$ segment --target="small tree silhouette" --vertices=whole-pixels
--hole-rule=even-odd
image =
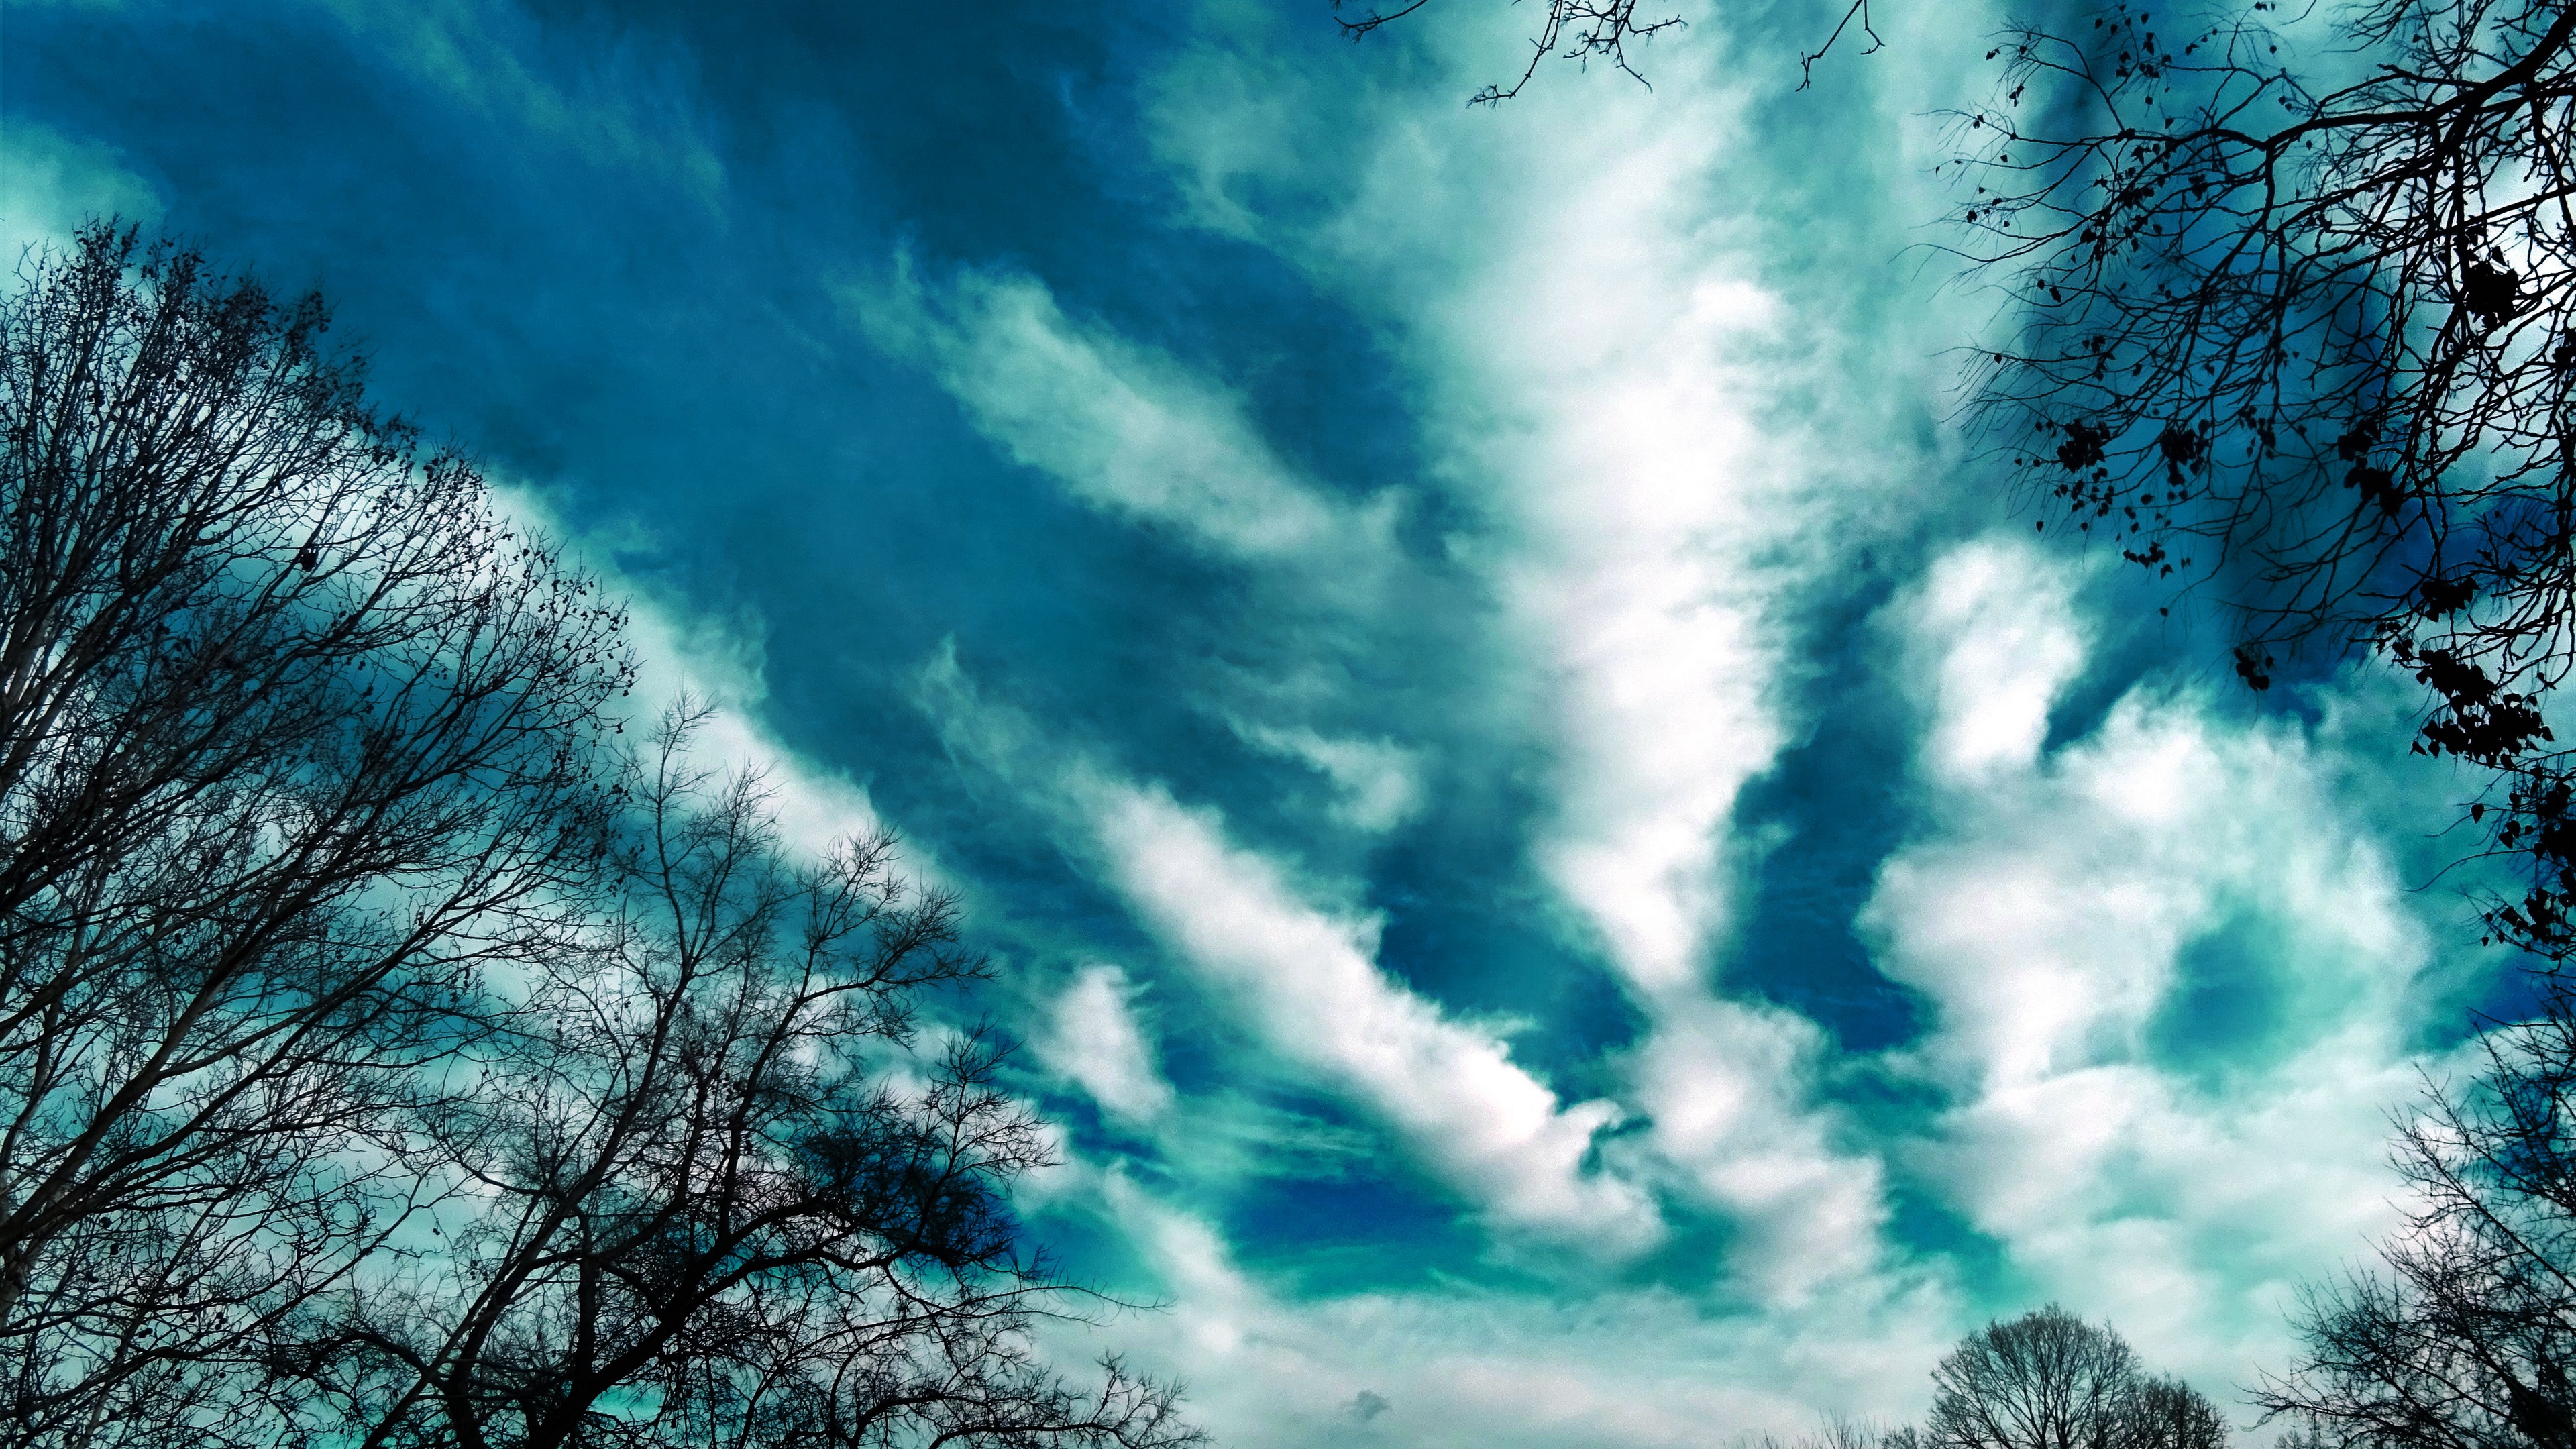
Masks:
[[[2225,1442],[2225,1422],[2206,1399],[2181,1381],[2144,1374],[2131,1347],[2110,1327],[2090,1325],[2052,1304],[2008,1322],[1997,1321],[1968,1336],[1934,1369],[1934,1399],[1919,1441],[1939,1449],[2219,1449]]]

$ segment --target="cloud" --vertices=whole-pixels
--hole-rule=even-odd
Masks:
[[[1333,817],[1357,830],[1373,834],[1387,832],[1414,817],[1423,806],[1419,752],[1389,740],[1325,736],[1309,728],[1285,728],[1230,719],[1238,735],[1266,752],[1297,760],[1329,778],[1338,793],[1331,810]]]
[[[1119,966],[1097,962],[1082,968],[1052,1004],[1050,1031],[1035,1041],[1035,1050],[1046,1065],[1090,1094],[1105,1112],[1135,1122],[1151,1122],[1170,1110],[1174,1092],[1158,1071],[1153,1048],[1133,1010],[1134,985]]]
[[[924,366],[961,402],[973,424],[1014,461],[1050,474],[1075,498],[1101,511],[1170,530],[1204,550],[1240,560],[1319,567],[1336,586],[1365,586],[1391,562],[1394,493],[1383,494],[1374,505],[1350,508],[1306,483],[1260,436],[1239,396],[1192,373],[1167,355],[1066,317],[1043,282],[1026,275],[962,271],[945,287],[924,282],[904,257],[883,285],[844,286],[839,293],[864,332],[881,347]]]
[[[5,144],[0,144],[0,270],[13,270],[23,252],[38,247],[68,248],[80,226],[92,219],[120,218],[129,223],[148,225],[159,219],[163,205],[154,189],[126,168],[120,154],[107,145],[68,136],[37,121],[13,116],[6,121]]]
[[[1739,1229],[1728,1255],[1734,1291],[1776,1305],[1806,1301],[1824,1285],[1860,1279],[1884,1265],[1884,1170],[1873,1154],[1842,1143],[1841,1113],[1814,1103],[1816,1068],[1830,1047],[1813,1023],[1784,1009],[1695,995],[1657,1001],[1652,1030],[1625,1058],[1626,1080],[1654,1127],[1642,1144],[1621,1143],[1620,1162],[1640,1176],[1673,1184],[1688,1197],[1728,1213]]]
[[[535,34],[538,22],[515,7],[482,0],[443,0],[389,6],[356,0],[325,0],[325,6],[352,35],[375,43],[391,61],[445,92],[459,104],[523,137],[540,137],[594,165],[642,173],[672,184],[712,212],[721,205],[726,171],[720,153],[705,129],[687,57],[676,50],[656,50],[640,44],[641,28],[625,27],[599,44],[565,48],[546,47]]]
[[[1111,1168],[1084,1178],[1101,1217],[1133,1244],[1166,1309],[1119,1323],[1115,1334],[1137,1363],[1190,1375],[1193,1414],[1223,1441],[1306,1449],[1385,1441],[1433,1449],[1525,1449],[1572,1444],[1647,1449],[1813,1427],[1812,1403],[1834,1403],[1862,1415],[1912,1415],[1924,1375],[1957,1333],[1958,1299],[1931,1276],[1846,1284],[1796,1309],[1764,1314],[1714,1314],[1692,1296],[1653,1286],[1603,1288],[1577,1296],[1496,1290],[1452,1282],[1302,1297],[1251,1272],[1216,1225]],[[1087,1345],[1068,1340],[1059,1353],[1077,1357]]]
[[[1905,1156],[1908,1169],[2003,1249],[2033,1294],[2113,1318],[2154,1357],[2202,1377],[2241,1377],[2247,1361],[2278,1361],[2294,1282],[2356,1252],[2368,1232],[2386,1225],[2395,1184],[2381,1160],[2385,1112],[2412,1095],[2429,946],[2380,847],[2337,799],[2338,767],[2292,724],[2224,722],[2197,691],[2135,687],[2087,736],[2042,752],[2053,697],[2085,664],[2068,567],[2027,544],[1973,542],[1936,561],[1920,591],[1889,609],[1890,625],[1910,638],[1916,691],[1930,708],[1918,761],[1928,828],[1884,863],[1863,919],[1883,971],[1927,998],[1933,1030],[1898,1057],[1904,1069],[1950,1093],[1951,1103]]]
[[[1638,1188],[1587,1168],[1596,1135],[1619,1118],[1619,1108],[1602,1100],[1565,1105],[1488,1031],[1461,1021],[1389,977],[1376,963],[1380,923],[1375,916],[1324,907],[1309,899],[1280,864],[1229,840],[1218,811],[1183,806],[1162,786],[1131,781],[1047,741],[1017,711],[984,701],[949,653],[925,672],[922,699],[959,751],[1004,775],[1053,812],[1058,825],[1144,927],[1272,1054],[1365,1109],[1395,1132],[1422,1166],[1501,1226],[1542,1233],[1611,1257],[1635,1253],[1659,1239],[1663,1227],[1651,1199]]]
[[[1926,769],[1942,786],[1963,787],[2033,767],[2047,732],[2050,705],[2083,666],[2087,643],[2071,602],[2079,571],[2016,540],[1975,542],[1942,555],[1905,607],[1917,647],[1937,656],[1914,664],[1913,675],[1928,684],[1927,710],[1935,724],[1921,751]]]
[[[1669,140],[1626,131],[1644,122],[1621,107],[1592,154],[1565,157],[1525,201],[1526,244],[1468,279],[1442,342],[1443,414],[1434,421],[1460,475],[1476,480],[1510,545],[1490,554],[1489,573],[1550,699],[1557,748],[1552,810],[1532,848],[1543,871],[1592,923],[1625,980],[1652,994],[1698,981],[1712,933],[1723,924],[1725,827],[1744,784],[1771,765],[1788,734],[1779,712],[1785,639],[1775,610],[1788,575],[1765,556],[1790,519],[1797,483],[1755,421],[1763,402],[1747,365],[1780,318],[1719,237],[1694,232],[1681,217],[1706,181],[1710,136],[1724,131],[1724,98],[1694,103],[1689,119],[1663,118]]]
[[[1826,376],[1792,338],[1816,330],[1765,283],[1756,227],[1728,220],[1727,187],[1767,184],[1734,164],[1750,93],[1728,80],[1717,26],[1657,58],[1658,87],[1537,85],[1500,110],[1457,115],[1441,84],[1513,64],[1515,17],[1408,33],[1441,78],[1320,102],[1311,75],[1209,38],[1181,55],[1154,84],[1156,143],[1197,223],[1270,246],[1380,326],[1419,385],[1430,468],[1466,518],[1449,549],[1494,603],[1489,626],[1519,676],[1495,687],[1527,700],[1543,802],[1528,823],[1530,860],[1646,1019],[1644,1039],[1614,1059],[1651,1132],[1618,1142],[1620,1170],[1733,1217],[1732,1286],[1772,1299],[1795,1298],[1880,1261],[1883,1171],[1812,1091],[1828,1043],[1795,1011],[1723,995],[1711,978],[1731,929],[1737,802],[1795,735],[1800,609],[1873,538],[1868,435],[1821,436],[1827,422],[1788,403]]]
[[[1256,1023],[1270,1049],[1351,1093],[1398,1129],[1430,1169],[1506,1224],[1550,1230],[1613,1255],[1646,1247],[1660,1232],[1651,1203],[1634,1188],[1584,1171],[1595,1134],[1621,1115],[1611,1103],[1596,1101],[1561,1107],[1555,1094],[1510,1060],[1506,1045],[1391,981],[1376,965],[1377,921],[1327,912],[1303,901],[1276,865],[1227,841],[1214,811],[1185,809],[1160,789],[1103,780],[1087,789],[1109,878],[1150,930]]]

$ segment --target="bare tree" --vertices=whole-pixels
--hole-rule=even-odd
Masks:
[[[2131,1411],[2133,1442],[2158,1449],[2223,1449],[2228,1440],[2228,1423],[2209,1399],[2179,1379],[2168,1376],[2152,1376],[2141,1380]]]
[[[1173,1392],[1108,1361],[1085,1387],[1050,1371],[1028,1341],[1037,1319],[1096,1308],[1027,1248],[1005,1190],[1046,1156],[1043,1129],[995,1086],[995,1049],[973,1032],[915,1051],[918,994],[978,974],[955,940],[953,902],[904,887],[881,838],[805,863],[781,849],[753,781],[716,784],[685,766],[691,716],[674,716],[641,759],[622,749],[623,617],[589,579],[501,521],[475,468],[365,407],[357,362],[323,349],[324,311],[103,225],[67,256],[35,256],[0,311],[0,1183],[0,1445],[481,1449],[604,1445],[1189,1445]]]
[[[809,865],[783,853],[754,778],[714,778],[687,763],[694,713],[669,715],[631,779],[637,819],[614,851],[622,895],[594,940],[553,960],[519,1003],[510,1026],[456,1063],[482,1082],[429,1125],[452,1190],[433,1214],[445,1241],[413,1250],[403,1270],[360,1288],[355,1309],[279,1367],[331,1405],[350,1444],[866,1446],[908,1444],[1185,1446],[1201,1440],[1172,1413],[1176,1395],[1106,1360],[1089,1390],[1071,1386],[1031,1356],[1025,1337],[1034,1315],[1072,1312],[1083,1301],[1022,1247],[1004,1192],[1013,1177],[1050,1161],[1042,1126],[994,1085],[997,1050],[978,1032],[952,1037],[927,1062],[913,1052],[915,997],[980,970],[955,944],[951,898],[906,887],[892,872],[889,837],[860,839]]]
[[[2576,995],[2554,979],[2535,1018],[2487,1034],[2484,1070],[2466,1087],[2429,1083],[2423,1110],[2400,1125],[2394,1159],[2416,1192],[2404,1227],[2379,1247],[2384,1273],[2357,1273],[2309,1292],[2300,1318],[2305,1350],[2292,1374],[2266,1380],[2256,1399],[2265,1411],[2305,1427],[2304,1444],[2420,1449],[2567,1449],[2576,1439],[2576,1202]]]
[[[2524,899],[2491,904],[2490,934],[2556,960],[2576,948],[2576,828],[2569,768],[2542,710],[2576,655],[2576,216],[2569,139],[2576,129],[2576,10],[2554,0],[2374,0],[2333,13],[2252,2],[2197,30],[2158,23],[2143,5],[2118,4],[2070,27],[2015,29],[1989,55],[2007,67],[1997,103],[1958,122],[1966,248],[2010,301],[2010,338],[1977,356],[1975,416],[2051,517],[2116,546],[2141,570],[2214,590],[2238,624],[2234,669],[2253,688],[2268,688],[2279,651],[2309,644],[2375,650],[2414,674],[2430,693],[2417,750],[2459,756],[2500,772],[2504,800],[2472,811],[2531,871]]]
[[[496,520],[475,470],[364,406],[357,363],[323,349],[324,310],[210,271],[197,255],[99,225],[70,253],[33,256],[0,309],[0,1442],[82,1444],[212,1431],[249,1407],[221,1365],[339,1281],[403,1219],[402,1138],[391,1128],[431,1062],[473,1038],[477,977],[553,938],[614,802],[588,758],[628,677],[618,614],[584,577]]]
[[[1934,1370],[1934,1400],[1921,1437],[1936,1449],[2218,1449],[2224,1442],[2224,1421],[2205,1398],[2178,1380],[2144,1374],[2129,1344],[2108,1327],[2088,1324],[2053,1304],[2009,1322],[1994,1322],[1963,1340]]]

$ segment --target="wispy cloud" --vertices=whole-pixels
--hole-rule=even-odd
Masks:
[[[1496,685],[1531,700],[1546,803],[1530,824],[1529,857],[1646,1018],[1646,1039],[1619,1057],[1628,1096],[1652,1125],[1616,1153],[1623,1169],[1734,1219],[1736,1288],[1791,1298],[1878,1262],[1885,1211],[1880,1167],[1812,1094],[1823,1036],[1794,1011],[1726,995],[1714,978],[1730,928],[1736,804],[1794,735],[1798,594],[1869,542],[1861,491],[1828,489],[1783,399],[1804,381],[1787,335],[1798,323],[1759,279],[1748,233],[1709,220],[1746,97],[1719,79],[1714,50],[1668,58],[1659,92],[1534,90],[1502,113],[1463,121],[1435,110],[1430,95],[1372,96],[1368,128],[1295,122],[1275,103],[1302,83],[1241,55],[1192,54],[1163,80],[1164,146],[1200,221],[1277,247],[1338,295],[1383,317],[1422,386],[1425,434],[1443,485],[1477,526],[1452,538],[1453,557],[1484,581],[1499,653],[1520,676]],[[1329,192],[1318,172],[1338,162],[1349,192],[1303,217],[1259,214],[1236,199],[1247,191]],[[1481,32],[1453,58],[1493,59]]]
[[[356,0],[325,0],[325,6],[352,35],[377,46],[394,63],[512,132],[543,137],[590,164],[642,173],[713,209],[719,205],[726,172],[721,153],[704,126],[686,52],[638,44],[641,32],[629,29],[608,46],[552,50],[539,43],[538,20],[512,6],[480,0],[434,0],[388,7]]]
[[[1283,727],[1231,719],[1237,733],[1260,750],[1300,761],[1328,779],[1336,791],[1330,814],[1341,822],[1366,833],[1382,833],[1401,825],[1418,814],[1424,805],[1421,752],[1382,737],[1374,739],[1324,735],[1309,727]]]
[[[901,256],[886,280],[842,287],[839,295],[865,333],[881,347],[926,366],[958,400],[975,426],[1012,460],[1047,473],[1080,501],[1139,523],[1166,528],[1195,546],[1231,558],[1319,570],[1317,580],[1339,588],[1369,585],[1391,562],[1394,494],[1349,507],[1301,478],[1259,435],[1239,397],[1153,349],[1067,317],[1043,282],[1024,274],[962,271],[943,284],[926,280]]]
[[[1247,1015],[1271,1050],[1347,1091],[1390,1123],[1429,1167],[1505,1225],[1542,1229],[1613,1256],[1648,1246],[1661,1232],[1652,1203],[1634,1187],[1585,1170],[1595,1135],[1621,1114],[1606,1101],[1561,1105],[1557,1095],[1512,1061],[1504,1043],[1393,982],[1375,963],[1378,922],[1322,910],[1300,897],[1277,865],[1226,840],[1214,812],[1184,808],[1158,789],[1100,780],[1087,791],[1110,878],[1153,933]]]
[[[1445,1449],[1526,1449],[1574,1443],[1621,1448],[1693,1444],[1766,1426],[1794,1430],[1813,1425],[1808,1405],[1823,1399],[1860,1414],[1911,1414],[1913,1388],[1954,1334],[1958,1300],[1934,1279],[1847,1284],[1794,1310],[1770,1315],[1708,1315],[1691,1295],[1653,1287],[1598,1290],[1577,1298],[1452,1286],[1302,1298],[1263,1281],[1215,1224],[1114,1170],[1090,1173],[1085,1189],[1105,1216],[1125,1228],[1169,1306],[1164,1313],[1119,1324],[1119,1336],[1142,1361],[1193,1368],[1195,1399],[1213,1421],[1248,1426],[1264,1444],[1300,1449],[1379,1444]],[[1386,1408],[1358,1423],[1349,1410],[1366,1393]]]
[[[984,699],[951,655],[936,661],[924,677],[922,697],[961,755],[1012,778],[1028,800],[1053,814],[1058,832],[1087,857],[1144,928],[1271,1054],[1385,1123],[1423,1167],[1501,1227],[1536,1231],[1612,1257],[1633,1253],[1659,1239],[1663,1225],[1647,1193],[1588,1166],[1596,1135],[1621,1115],[1608,1101],[1563,1104],[1492,1032],[1455,1018],[1389,976],[1377,963],[1378,920],[1315,902],[1282,864],[1230,840],[1216,810],[1181,805],[1164,787],[1125,779],[1078,752],[1047,741],[1017,710]]]
[[[1115,964],[1093,963],[1082,967],[1053,1001],[1048,1030],[1034,1042],[1038,1054],[1049,1067],[1082,1088],[1108,1113],[1135,1122],[1152,1122],[1170,1109],[1175,1095],[1157,1067],[1154,1048],[1138,1020],[1134,1004],[1136,985]]]

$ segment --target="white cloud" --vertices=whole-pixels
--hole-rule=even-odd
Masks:
[[[1157,142],[1200,223],[1271,245],[1384,330],[1419,385],[1430,466],[1468,516],[1450,546],[1497,602],[1493,626],[1527,676],[1497,684],[1533,704],[1525,726],[1550,756],[1530,856],[1647,1017],[1647,1039],[1622,1057],[1630,1095],[1654,1120],[1649,1138],[1619,1143],[1622,1169],[1732,1214],[1742,1229],[1730,1261],[1742,1287],[1792,1298],[1878,1261],[1882,1171],[1810,1097],[1822,1036],[1794,1012],[1716,995],[1708,978],[1729,929],[1736,801],[1790,741],[1797,592],[1867,544],[1875,503],[1860,475],[1875,444],[1863,436],[1820,437],[1826,423],[1785,403],[1824,376],[1794,339],[1805,326],[1763,282],[1752,226],[1729,222],[1724,187],[1762,179],[1729,171],[1748,93],[1720,78],[1726,41],[1714,25],[1656,59],[1658,86],[1536,85],[1504,109],[1464,114],[1434,80],[1317,105],[1314,82],[1252,52],[1204,44],[1156,83]],[[1412,32],[1446,82],[1514,64],[1516,16]],[[1296,198],[1273,211],[1245,204],[1251,194]]]
[[[2015,539],[1981,542],[1953,550],[1939,560],[1902,610],[1912,616],[1917,647],[1936,650],[1938,659],[1915,665],[1916,677],[1929,676],[1933,733],[1922,749],[1926,768],[1944,786],[1969,786],[1992,776],[2031,768],[2046,736],[2051,703],[2082,667],[2087,645],[2071,607],[2076,570]]]
[[[1776,707],[1784,638],[1778,593],[1806,566],[1807,494],[1792,420],[1773,415],[1781,390],[1796,381],[1780,342],[1794,322],[1758,281],[1747,235],[1710,220],[1730,133],[1741,126],[1742,95],[1714,81],[1715,56],[1699,47],[1671,54],[1667,90],[1539,87],[1501,111],[1452,118],[1436,84],[1377,100],[1374,128],[1329,127],[1375,137],[1349,197],[1310,233],[1268,232],[1328,288],[1386,319],[1423,383],[1426,431],[1439,474],[1479,517],[1480,530],[1455,542],[1461,557],[1488,576],[1548,695],[1548,724],[1560,744],[1554,813],[1535,849],[1545,869],[1601,932],[1620,971],[1652,991],[1693,979],[1724,904],[1718,876],[1725,823],[1744,782],[1769,767],[1786,735]],[[1296,82],[1232,56],[1183,66],[1170,82],[1164,148],[1215,193],[1244,173],[1270,184],[1310,169],[1309,152],[1333,150],[1255,102]],[[1460,69],[1496,58],[1495,34],[1461,25]]]
[[[1320,910],[1300,897],[1276,865],[1227,841],[1213,811],[1184,809],[1159,789],[1103,780],[1086,789],[1108,874],[1147,928],[1256,1024],[1267,1047],[1369,1106],[1400,1132],[1427,1166],[1505,1224],[1548,1230],[1614,1256],[1646,1246],[1661,1232],[1652,1204],[1635,1188],[1584,1170],[1594,1135],[1620,1116],[1614,1105],[1598,1101],[1562,1106],[1554,1093],[1510,1060],[1507,1046],[1394,982],[1375,964],[1378,922]]]
[[[1286,728],[1231,720],[1238,735],[1265,751],[1303,762],[1332,781],[1338,794],[1332,810],[1334,818],[1362,832],[1381,833],[1401,825],[1418,813],[1423,803],[1419,753],[1391,740],[1325,736],[1308,727]]]
[[[1129,519],[1171,528],[1199,546],[1232,558],[1320,567],[1334,586],[1366,587],[1391,561],[1392,492],[1367,507],[1349,508],[1309,485],[1263,440],[1238,396],[1194,374],[1162,353],[1067,318],[1043,283],[1027,275],[963,272],[944,288],[924,283],[904,258],[884,284],[842,287],[841,295],[866,333],[882,347],[925,364],[966,409],[973,424],[1015,461],[1051,474],[1078,500]]]
[[[1136,988],[1119,966],[1096,962],[1081,968],[1052,1004],[1050,1030],[1034,1043],[1038,1055],[1049,1067],[1087,1092],[1105,1111],[1134,1122],[1151,1122],[1170,1110],[1175,1095],[1156,1065],[1154,1050],[1138,1020],[1132,1003]]]
[[[1923,593],[1890,611],[1911,637],[1919,692],[1932,706],[1920,755],[1933,828],[1885,862],[1863,919],[1883,970],[1929,999],[1934,1029],[1899,1059],[1955,1101],[1906,1156],[1907,1166],[2006,1252],[2032,1293],[2115,1321],[2153,1357],[2206,1380],[2241,1379],[2249,1362],[2279,1361],[2293,1284],[2357,1253],[2397,1186],[2382,1162],[2385,1112],[2411,1096],[2427,944],[2380,849],[2336,800],[2336,765],[2290,725],[2222,723],[2195,692],[2132,691],[2090,735],[2045,754],[2039,748],[2054,693],[2083,668],[2081,636],[2063,567],[2028,547],[1970,544],[1934,564]]]
[[[1507,1044],[1391,979],[1376,963],[1379,923],[1373,916],[1327,908],[1310,900],[1278,863],[1229,841],[1216,811],[1183,807],[1163,787],[1128,781],[1050,740],[1008,707],[985,702],[948,653],[925,673],[922,698],[958,750],[1017,783],[1031,802],[1043,805],[1145,928],[1275,1056],[1359,1106],[1392,1129],[1419,1163],[1500,1226],[1542,1233],[1611,1257],[1634,1253],[1661,1237],[1661,1218],[1643,1190],[1587,1167],[1596,1134],[1621,1116],[1616,1105],[1598,1100],[1564,1106],[1553,1091],[1511,1060]]]
[[[1731,1287],[1774,1305],[1808,1302],[1825,1286],[1856,1281],[1883,1265],[1881,1232],[1887,1217],[1882,1166],[1874,1156],[1839,1143],[1840,1115],[1812,1104],[1815,1069],[1829,1046],[1812,1022],[1781,1008],[1683,995],[1657,1001],[1652,1031],[1626,1062],[1631,1090],[1654,1124],[1641,1149],[1622,1146],[1621,1161],[1640,1176],[1673,1183],[1689,1196],[1734,1217],[1740,1234],[1730,1250]]]
[[[1711,934],[1723,924],[1725,827],[1744,784],[1770,766],[1787,735],[1779,713],[1784,640],[1772,611],[1789,576],[1766,560],[1770,535],[1787,523],[1795,488],[1754,421],[1761,402],[1741,359],[1778,322],[1767,297],[1730,273],[1743,263],[1673,215],[1704,181],[1705,143],[1605,137],[1591,179],[1551,195],[1532,246],[1476,283],[1450,346],[1452,375],[1474,392],[1478,410],[1501,406],[1515,425],[1499,433],[1447,419],[1460,467],[1481,476],[1516,545],[1493,563],[1498,588],[1551,690],[1558,745],[1553,815],[1534,848],[1542,868],[1598,929],[1622,975],[1645,992],[1665,992],[1699,980]],[[1722,129],[1722,114],[1664,123],[1685,134]]]
[[[106,145],[70,137],[34,121],[12,117],[0,137],[0,272],[14,270],[23,252],[34,247],[69,248],[79,227],[88,220],[118,217],[129,223],[148,225],[159,219],[162,204],[152,188],[125,168],[118,153]]]
[[[1218,1228],[1112,1170],[1088,1175],[1101,1214],[1136,1246],[1167,1309],[1119,1322],[1114,1335],[1138,1362],[1190,1378],[1193,1415],[1225,1442],[1302,1449],[1379,1444],[1438,1449],[1533,1449],[1574,1444],[1642,1449],[1728,1442],[1739,1434],[1812,1429],[1816,1402],[1889,1418],[1917,1414],[1925,1373],[1958,1332],[1959,1307],[1953,1292],[1932,1277],[1847,1284],[1792,1311],[1715,1315],[1693,1296],[1660,1288],[1609,1288],[1579,1297],[1497,1291],[1454,1285],[1298,1299],[1245,1268]],[[1349,1411],[1364,1393],[1385,1401],[1385,1410],[1360,1422]],[[1066,1340],[1059,1355],[1078,1358],[1090,1345]]]

